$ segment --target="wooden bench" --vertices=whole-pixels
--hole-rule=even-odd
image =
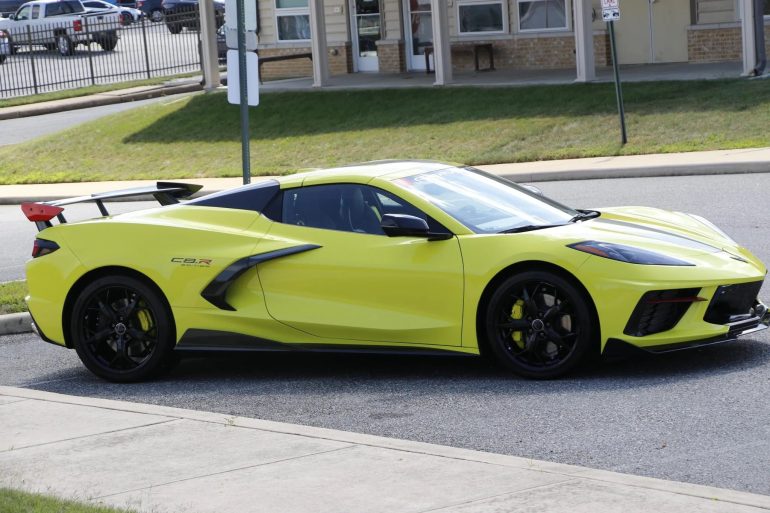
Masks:
[[[449,47],[453,50],[471,47],[474,57],[475,71],[480,72],[495,71],[494,60],[493,43],[456,43]],[[424,52],[426,67],[426,74],[434,73],[430,66],[430,55],[432,55],[434,51],[434,46],[424,46]],[[479,53],[483,50],[487,52],[489,61],[489,67],[480,70],[479,57]]]
[[[263,64],[270,62],[276,62],[280,61],[307,58],[312,61],[312,53],[296,53],[294,54],[280,55],[264,57],[259,57],[258,62],[258,71],[260,79],[260,84],[262,81],[262,68]]]

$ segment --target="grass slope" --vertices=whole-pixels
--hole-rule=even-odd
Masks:
[[[5,513],[127,513],[127,510],[122,510],[95,506],[76,502],[63,500],[38,494],[34,494],[12,490],[5,488],[0,488],[0,512]]]
[[[391,158],[422,158],[481,164],[562,158],[770,146],[766,123],[770,116],[770,85],[765,81],[724,80],[720,81],[638,83],[624,85],[630,144],[621,146],[612,84],[583,84],[498,88],[455,88],[300,92],[263,94],[260,106],[251,109],[252,170],[254,174],[281,174],[311,167],[323,167],[360,161]],[[123,179],[240,176],[240,135],[238,106],[228,105],[225,94],[209,94],[161,105],[153,105],[101,119],[72,130],[24,144],[0,148],[0,184]]]
[[[27,286],[25,281],[15,281],[13,282],[0,283],[0,315],[6,314],[23,312],[27,310],[26,304],[24,298],[27,294]],[[5,511],[0,508],[0,512]]]

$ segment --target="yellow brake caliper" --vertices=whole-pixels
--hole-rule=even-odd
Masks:
[[[523,310],[524,302],[521,298],[514,303],[511,313],[511,318],[515,320],[523,319],[524,315],[524,308]],[[523,335],[523,331],[514,331],[512,334],[512,339],[520,349],[524,349]]]
[[[152,321],[151,317],[148,312],[144,309],[137,310],[136,316],[139,322],[141,330],[146,333],[152,328]]]

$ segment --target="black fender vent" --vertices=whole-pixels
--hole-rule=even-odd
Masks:
[[[643,295],[632,313],[624,330],[624,334],[637,337],[658,333],[672,329],[681,319],[693,302],[705,300],[697,296],[701,288],[690,288],[688,289],[676,289],[647,292]]]

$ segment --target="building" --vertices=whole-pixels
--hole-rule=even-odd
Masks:
[[[577,81],[592,80],[595,67],[611,64],[609,38],[601,14],[600,0],[260,0],[259,5],[259,53],[261,57],[310,52],[314,22],[325,32],[316,41],[316,51],[328,56],[328,63],[316,63],[316,82],[322,82],[324,73],[338,74],[364,72],[393,73],[437,69],[437,84],[451,81],[452,72],[475,69],[475,57],[482,68],[489,66],[491,47],[496,69],[554,69],[575,68]],[[746,74],[754,69],[753,39],[747,39],[753,18],[741,16],[745,6],[751,12],[751,0],[620,0],[621,20],[615,24],[620,64],[684,62],[712,62],[744,59]],[[273,61],[263,69],[266,79],[313,74],[313,64],[307,59]]]

